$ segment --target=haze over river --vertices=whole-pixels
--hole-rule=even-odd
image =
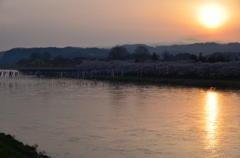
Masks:
[[[45,150],[47,154],[53,158],[164,158],[199,158],[206,157],[211,158],[215,157],[230,158],[240,157],[240,91],[222,90],[214,90],[206,89],[150,85],[146,84],[140,84],[74,79],[50,79],[20,76],[22,77],[0,77],[0,132],[14,135],[19,140],[30,145],[38,143],[40,151]]]

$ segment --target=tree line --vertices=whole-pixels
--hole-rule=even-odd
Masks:
[[[207,56],[204,56],[201,51],[198,56],[194,54],[186,53],[181,53],[174,55],[170,53],[167,51],[161,52],[163,53],[157,54],[158,53],[154,52],[151,54],[147,48],[145,46],[141,45],[137,46],[133,53],[129,53],[127,49],[123,46],[118,45],[111,48],[105,60],[107,61],[116,60],[134,60],[137,64],[138,62],[143,63],[147,61],[162,61],[167,62],[184,61],[203,62],[210,63],[223,62],[236,61],[240,61],[240,56],[228,55],[232,53],[221,53],[217,52]],[[41,63],[42,65],[51,66],[59,67],[60,66],[72,66],[81,64],[84,58],[82,57],[76,57],[72,59],[61,57],[63,56],[58,56],[52,57],[52,55],[48,52],[41,53],[37,53],[33,52],[27,59],[23,59],[19,60],[17,64],[21,66],[28,66],[28,67],[36,65],[38,60],[38,64]]]
[[[40,66],[45,67],[58,66],[56,67],[63,66],[63,67],[65,66],[74,65],[74,63],[73,59],[65,58],[59,55],[60,56],[55,56],[53,59],[51,55],[49,52],[39,53],[35,53],[35,52],[30,54],[29,58],[22,59],[17,62],[17,65],[29,67],[33,67]]]
[[[204,62],[213,63],[220,62],[239,61],[240,59],[240,57],[238,57],[234,56],[235,59],[231,59],[231,56],[227,53],[223,53],[217,52],[207,56],[204,56],[201,51],[198,56],[194,54],[188,53],[181,53],[174,55],[170,53],[167,51],[162,52],[160,55],[158,55],[154,52],[152,55],[145,46],[138,46],[135,50],[133,54],[130,54],[127,50],[127,49],[122,46],[114,46],[110,51],[108,56],[108,60],[120,60],[135,59],[135,62],[144,62],[148,60],[156,61],[158,60],[165,61],[169,62],[170,60],[171,62],[176,61],[190,60],[192,61],[199,62],[197,61]]]
[[[118,45],[118,46],[113,47],[110,51],[108,55],[108,60],[120,60],[135,59],[135,62],[144,62],[148,60],[152,60],[154,61],[159,60],[159,56],[154,52],[153,54],[150,53],[146,47],[142,46],[138,46],[133,54],[130,54],[125,47],[121,46]]]

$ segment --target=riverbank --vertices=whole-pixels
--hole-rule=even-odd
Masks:
[[[38,152],[37,149],[38,145],[36,144],[32,146],[26,145],[25,145],[21,142],[15,139],[13,136],[2,133],[0,133],[0,157],[3,158],[49,158],[51,157],[46,156],[44,151],[42,152]]]
[[[20,71],[23,75],[34,75],[47,77],[52,78],[73,78],[94,79],[94,78],[106,80],[128,81],[133,82],[142,82],[158,84],[166,84],[177,85],[205,87],[232,88],[240,89],[240,61],[224,62],[211,63],[199,62],[186,61],[172,62],[163,62],[159,61],[155,62],[151,62],[137,63],[131,60],[127,61],[122,61],[118,60],[112,61],[85,60],[74,68],[70,69],[66,69],[60,68],[57,69],[53,68],[25,68]],[[110,77],[114,75],[114,78]]]
[[[145,83],[153,84],[166,85],[181,86],[200,87],[207,87],[212,88],[210,87],[219,88],[239,89],[240,89],[240,82],[239,80],[229,79],[218,79],[194,78],[186,78],[166,77],[145,77],[123,76],[125,77],[119,76],[112,77],[110,76],[97,76],[96,79],[98,80],[102,80],[121,81],[126,82]]]
[[[123,71],[101,71],[80,71],[74,70],[76,71],[63,71],[65,72],[59,71],[49,71],[35,72],[33,71],[25,72],[21,75],[25,75],[30,76],[35,75],[39,77],[54,78],[66,78],[87,79],[108,80],[115,81],[132,82],[139,83],[158,84],[165,85],[180,86],[203,87],[209,88],[211,87],[229,89],[240,89],[240,75],[232,76],[221,77],[217,76],[210,76],[206,77],[193,75],[194,76],[190,77],[187,75],[183,75],[183,76],[175,74],[161,75],[157,75],[156,72],[152,74],[147,73],[143,74],[143,73],[136,71],[132,72]],[[13,77],[17,77],[16,75]]]

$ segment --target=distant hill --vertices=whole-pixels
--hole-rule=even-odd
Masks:
[[[0,52],[0,60],[1,58],[5,53],[6,52]]]
[[[15,48],[8,51],[2,52],[0,52],[0,64],[9,64],[7,65],[15,64],[21,59],[27,58],[29,57],[31,53],[40,53],[49,52],[53,58],[56,56],[60,55],[66,58],[83,57],[88,58],[105,59],[108,55],[110,49],[90,48],[67,47],[63,48],[49,47],[47,48]],[[167,51],[171,54],[174,55],[182,53],[187,53],[194,54],[198,56],[201,51],[204,56],[207,56],[214,53],[222,53],[236,56],[236,52],[238,57],[239,56],[240,50],[240,43],[236,43],[220,44],[212,42],[213,43],[199,43],[182,45],[160,46],[153,47],[142,44],[123,45],[130,53],[134,53],[135,49],[140,45],[144,46],[148,49],[150,53],[154,52],[159,55],[165,51]]]
[[[30,54],[33,53],[40,53],[49,52],[53,58],[60,55],[65,58],[83,57],[88,58],[105,59],[109,52],[109,49],[91,48],[81,48],[69,47],[61,48],[49,47],[47,48],[15,48],[5,52],[4,53],[1,57],[0,55],[0,64],[9,64],[7,65],[15,64],[20,60],[25,58],[29,58]],[[1,51],[0,54],[1,56]]]
[[[130,53],[133,53],[137,46],[142,45],[148,48],[148,49],[151,53],[155,52],[158,54],[160,54],[165,51],[168,51],[169,53],[174,55],[182,53],[189,53],[197,55],[199,55],[199,54],[201,51],[203,55],[207,55],[218,52],[225,53],[229,52],[234,53],[239,53],[240,51],[240,43],[236,43],[222,44],[215,43],[211,42],[213,43],[199,43],[184,45],[178,45],[164,46],[160,46],[152,47],[141,44],[129,45],[124,45],[125,49],[126,47]]]

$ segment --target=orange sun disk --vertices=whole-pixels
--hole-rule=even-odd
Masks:
[[[204,6],[203,7],[202,5],[201,10],[199,15],[200,23],[206,27],[214,29],[220,27],[226,20],[226,12],[225,10],[222,6],[214,4],[209,4]]]

